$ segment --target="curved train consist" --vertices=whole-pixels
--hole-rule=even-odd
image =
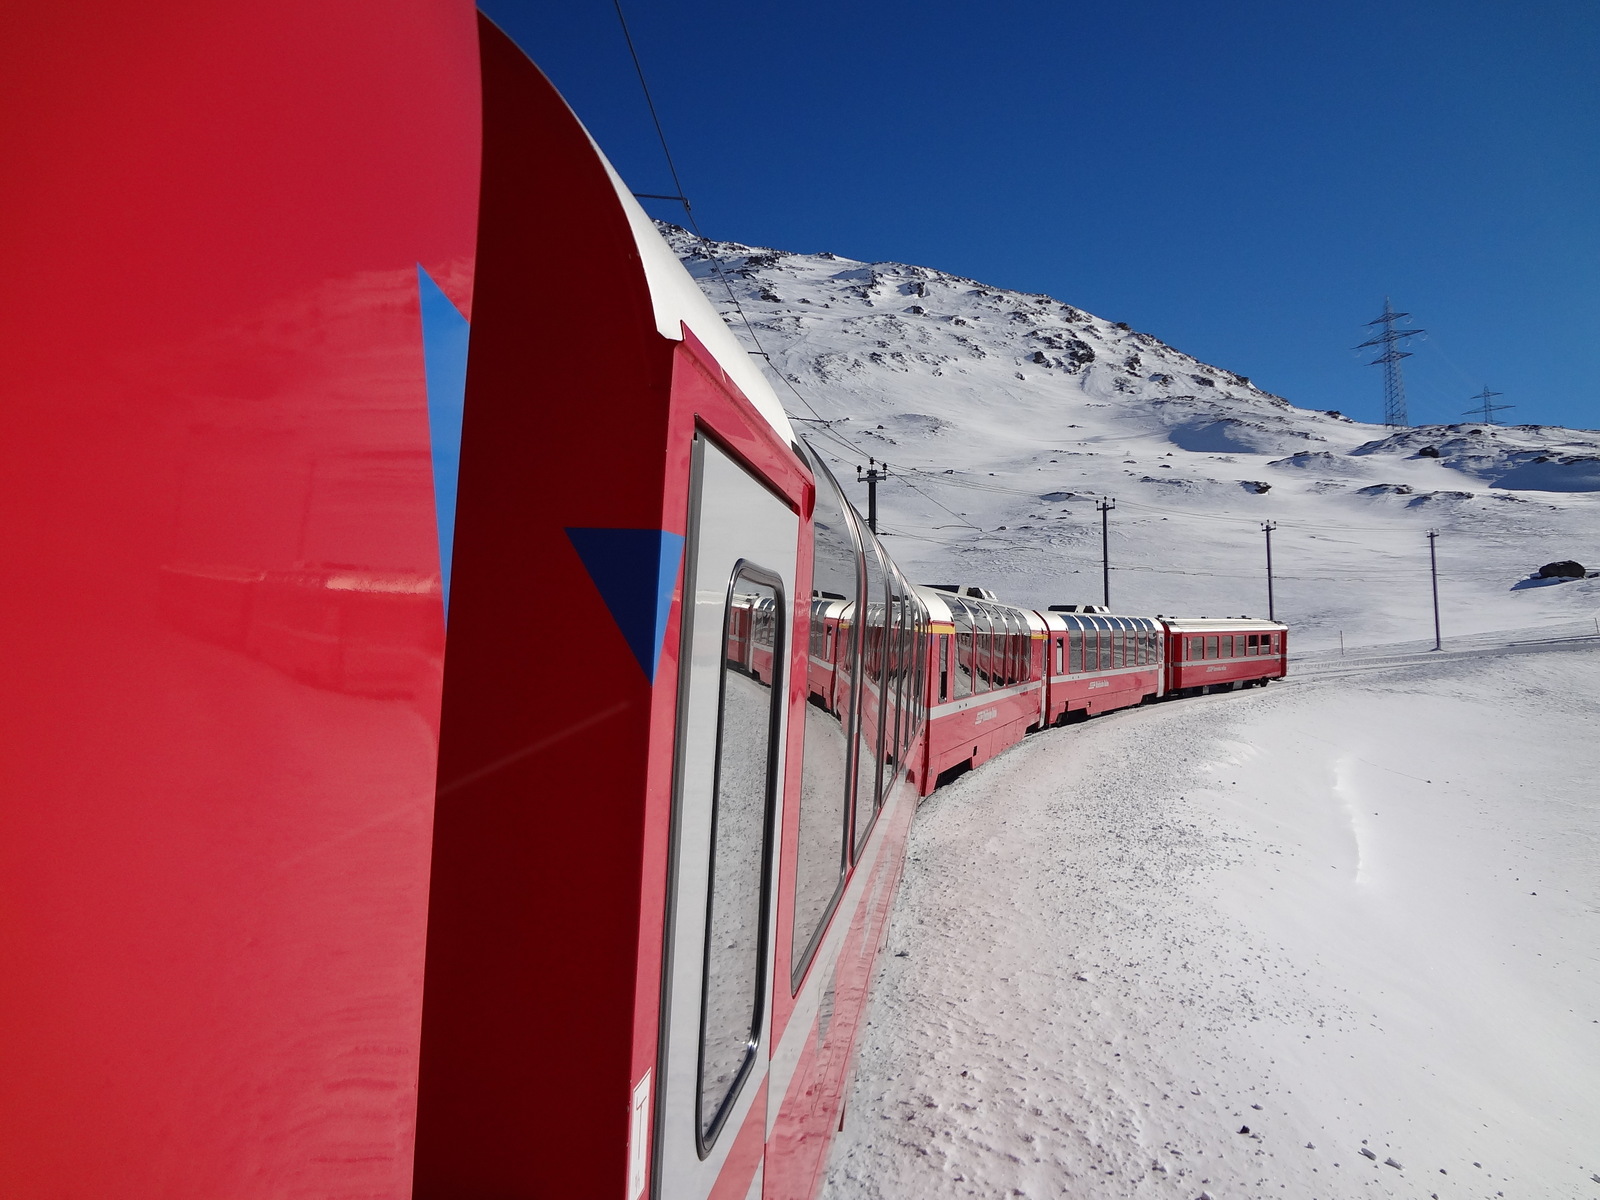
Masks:
[[[1172,620],[1006,606],[977,588],[913,585],[797,436],[772,391],[551,86],[513,43],[462,0],[269,0],[248,6],[104,2],[11,13],[2,54],[9,174],[1,200],[10,418],[0,479],[8,510],[0,924],[7,965],[0,1014],[0,1194],[31,1197],[807,1197],[817,1192],[917,798],[1038,729],[1167,696],[1260,683],[1284,674],[1286,629],[1275,622]]]

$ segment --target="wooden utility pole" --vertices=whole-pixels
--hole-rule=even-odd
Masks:
[[[1437,529],[1431,529],[1426,532],[1430,545],[1430,567],[1432,582],[1433,613],[1435,630],[1435,651],[1442,650],[1442,644],[1440,628],[1436,554],[1436,541],[1438,534]]]
[[[1275,620],[1271,535],[1276,526],[1271,520],[1262,523],[1261,527],[1265,534],[1266,542],[1266,568],[1269,609],[1269,620]]]
[[[1109,589],[1108,515],[1115,507],[1115,501],[1112,497],[1097,502],[1097,508],[1102,518],[1102,555],[1103,577],[1103,604],[1108,610],[1110,606]]]

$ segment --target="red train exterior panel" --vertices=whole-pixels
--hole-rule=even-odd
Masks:
[[[7,248],[0,298],[7,362],[7,428],[0,479],[7,586],[0,607],[9,650],[0,718],[0,957],[0,1193],[10,1197],[404,1197],[409,1191],[428,856],[444,631],[420,269],[463,325],[471,309],[478,170],[477,50],[471,7],[413,0],[201,6],[152,3],[9,4],[0,20],[0,234]]]

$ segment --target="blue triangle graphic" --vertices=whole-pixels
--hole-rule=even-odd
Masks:
[[[566,533],[639,664],[652,684],[655,680],[672,600],[678,579],[685,537],[657,529],[568,528]]]
[[[417,267],[437,526],[444,606],[448,617],[450,587],[470,325],[451,300],[418,263]]]

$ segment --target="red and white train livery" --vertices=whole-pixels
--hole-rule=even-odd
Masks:
[[[617,1197],[691,1200],[812,1197],[818,1190],[918,796],[1041,728],[1157,698],[1282,676],[1284,626],[1024,610],[976,592],[913,586],[792,429],[776,396],[556,92],[521,51],[463,0],[266,0],[250,5],[72,0],[14,7],[0,41],[8,170],[0,195],[9,418],[0,472],[8,571],[0,835],[0,1195],[31,1198]]]

